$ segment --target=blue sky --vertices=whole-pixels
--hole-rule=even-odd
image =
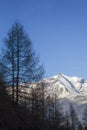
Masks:
[[[3,45],[3,40],[6,36],[9,29],[16,19],[20,21],[22,25],[23,24],[26,31],[29,35],[33,43],[34,51],[35,49],[36,53],[40,55],[40,59],[43,64],[44,64],[46,73],[46,77],[49,77],[61,72],[62,73],[66,74],[66,75],[83,77],[83,78],[87,79],[87,0],[0,0],[0,49]]]

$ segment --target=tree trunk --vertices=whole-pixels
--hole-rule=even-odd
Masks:
[[[16,90],[16,102],[18,105],[18,97],[19,93],[18,95],[19,82],[19,45],[18,34],[17,37],[17,77]]]

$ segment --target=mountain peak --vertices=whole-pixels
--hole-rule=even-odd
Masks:
[[[61,75],[61,76],[65,74],[61,73],[57,74],[60,75]]]
[[[55,75],[51,78],[65,78],[71,81],[72,81],[76,82],[82,80],[80,81],[84,81],[84,79],[80,77],[72,76],[68,76],[62,73],[59,73]]]
[[[52,78],[57,79],[55,78],[63,77],[65,75],[63,73],[59,73],[51,77]]]
[[[87,87],[86,89],[87,84],[87,80],[86,82],[83,78],[81,78],[74,76],[71,77],[66,75],[62,73],[58,73],[60,74],[57,74],[54,76],[50,78],[45,79],[44,81],[47,85],[48,86],[50,92],[57,90],[58,90],[58,95],[59,93],[60,97],[65,97],[69,95],[71,96],[72,95],[76,96],[81,95],[81,96],[85,94],[87,91]],[[50,91],[51,90],[52,88],[52,91]],[[63,92],[60,92],[61,91]]]

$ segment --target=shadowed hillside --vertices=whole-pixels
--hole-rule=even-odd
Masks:
[[[6,92],[7,91],[3,88],[0,88],[0,130],[37,130],[44,129],[45,126],[45,129],[48,129],[47,125],[44,123],[39,119],[31,113],[24,107],[19,105],[18,106],[14,103],[13,105],[10,98]]]

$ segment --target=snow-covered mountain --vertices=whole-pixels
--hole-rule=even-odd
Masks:
[[[69,111],[70,104],[72,103],[76,111],[80,118],[81,119],[82,119],[83,113],[85,106],[85,105],[87,102],[87,80],[85,80],[82,78],[74,77],[70,77],[65,75],[61,73],[58,73],[60,74],[54,76],[50,78],[44,79],[43,81],[45,85],[45,96],[46,96],[50,95],[52,98],[55,93],[57,95],[57,99],[60,99],[63,106],[64,111]]]
[[[41,82],[44,82],[45,86],[45,87],[47,94],[54,94],[56,91],[56,95],[57,94],[59,98],[64,98],[64,97],[69,99],[72,100],[77,100],[78,96],[81,100],[81,97],[85,97],[86,99],[87,93],[87,81],[82,78],[74,77],[70,77],[65,75],[61,73],[58,73],[60,74],[54,76],[50,78],[45,79]]]
[[[69,101],[76,102],[78,104],[85,104],[87,101],[87,80],[82,79],[84,78],[73,77],[75,76],[71,77],[67,76],[61,73],[58,73],[60,74],[54,76],[50,78],[46,78],[38,83],[30,83],[32,84],[27,83],[22,84],[23,88],[24,91],[25,89],[27,93],[30,93],[30,89],[33,87],[34,88],[41,86],[41,83],[44,83],[45,94],[45,98],[46,97],[50,95],[52,97],[56,94],[59,100],[60,99],[64,99],[62,100],[68,99]],[[23,86],[27,86],[27,88],[25,87]]]

